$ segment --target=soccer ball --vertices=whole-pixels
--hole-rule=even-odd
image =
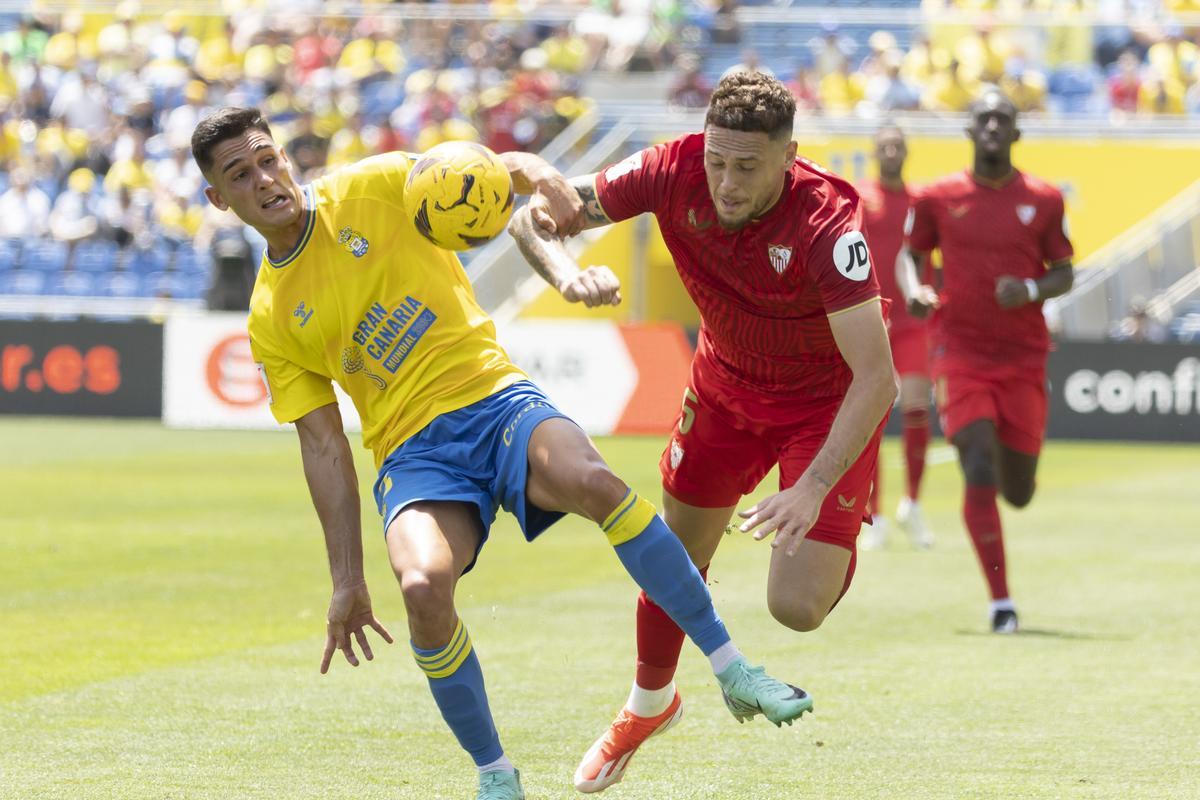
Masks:
[[[514,190],[510,174],[494,152],[480,144],[463,141],[449,141],[431,148],[411,167],[406,181],[405,204],[409,216],[420,233],[438,247],[459,251],[482,245],[504,231],[513,210]]]

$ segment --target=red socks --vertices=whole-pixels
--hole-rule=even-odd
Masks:
[[[685,635],[670,617],[643,592],[638,597],[636,617],[637,655],[636,685],[644,689],[653,690],[663,688],[670,684],[676,671]],[[708,569],[707,565],[699,570],[701,577],[706,580]]]
[[[919,489],[925,465],[926,452],[930,438],[930,431],[928,410],[924,408],[905,410],[902,415],[902,440],[907,469],[907,485],[908,497],[916,500],[919,495]]]
[[[967,484],[963,512],[965,523],[978,557],[993,600],[1006,599],[1009,595],[1006,576],[1005,557],[1000,515],[996,499],[998,490],[993,486],[978,486]]]

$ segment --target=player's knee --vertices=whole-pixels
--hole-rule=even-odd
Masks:
[[[809,600],[802,598],[768,598],[768,606],[771,614],[780,623],[786,627],[799,632],[806,632],[815,630],[822,624],[829,610]]]
[[[449,574],[441,571],[412,568],[406,570],[399,576],[401,589],[409,617],[414,620],[433,620],[453,610],[453,582]]]
[[[597,458],[589,460],[580,467],[577,479],[577,492],[592,517],[601,519],[625,497],[628,487],[620,478],[616,476],[602,459]]]
[[[1035,487],[1032,483],[1015,486],[1005,486],[1003,492],[1004,499],[1012,506],[1019,509],[1028,506],[1034,495]]]

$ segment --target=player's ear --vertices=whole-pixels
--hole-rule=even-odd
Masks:
[[[785,164],[789,166],[795,161],[798,149],[798,143],[794,140],[789,140],[785,154],[786,155]]]
[[[205,186],[204,193],[208,200],[213,206],[222,211],[226,211],[230,208],[228,204],[214,187],[210,186]]]

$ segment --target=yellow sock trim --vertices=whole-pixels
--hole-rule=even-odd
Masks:
[[[657,513],[654,505],[630,490],[629,494],[606,519],[601,527],[613,547],[623,544],[635,538],[647,528]]]
[[[460,618],[449,643],[439,652],[429,656],[422,656],[414,653],[414,657],[421,670],[430,678],[444,678],[453,674],[467,658],[472,650],[470,637]]]

